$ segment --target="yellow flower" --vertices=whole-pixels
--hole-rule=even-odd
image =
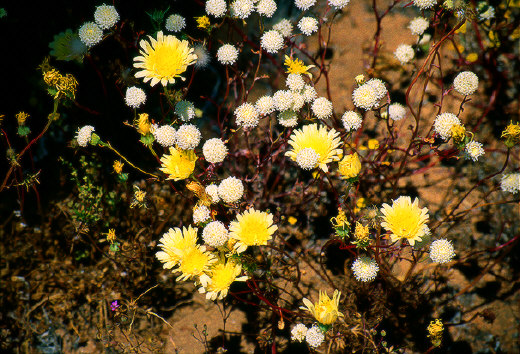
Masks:
[[[142,135],[146,135],[146,134],[150,133],[150,129],[151,125],[149,121],[149,115],[146,113],[140,113],[136,123],[138,132]]]
[[[473,52],[471,53],[470,53],[466,56],[466,60],[471,63],[476,62],[478,59],[478,54]]]
[[[343,153],[343,152],[340,148],[342,144],[339,133],[332,129],[328,132],[326,127],[322,125],[312,124],[303,126],[302,128],[293,132],[289,140],[292,150],[286,152],[286,156],[290,157],[294,161],[301,150],[308,148],[313,149],[318,155],[318,167],[322,169],[324,172],[328,172],[327,163],[334,161],[339,161]]]
[[[356,223],[354,234],[355,237],[357,242],[365,243],[368,241],[369,235],[369,226],[363,226],[361,223],[357,222]]]
[[[221,259],[218,263],[214,264],[209,272],[200,276],[200,282],[202,286],[199,290],[200,293],[206,293],[206,298],[212,300],[219,299],[223,299],[228,293],[230,285],[235,281],[244,281],[248,278],[245,276],[239,277],[242,270],[241,265],[231,261],[226,262]]]
[[[116,239],[115,229],[109,229],[108,233],[107,234],[107,241],[111,243],[113,243]]]
[[[24,112],[18,112],[20,113],[16,114],[16,117],[19,125],[24,125],[26,120],[29,116],[30,115]]]
[[[188,178],[192,173],[195,167],[195,161],[198,159],[193,150],[181,150],[174,147],[169,148],[170,155],[165,154],[161,158],[161,166],[160,171],[164,172],[165,174],[169,175],[167,179],[172,179],[176,181]]]
[[[355,81],[359,87],[360,86],[363,85],[366,81],[366,79],[364,75],[362,74],[355,76]]]
[[[141,70],[134,75],[138,78],[144,78],[144,82],[151,81],[151,87],[160,82],[164,87],[169,83],[175,83],[175,78],[180,77],[182,81],[184,78],[180,75],[187,70],[187,66],[195,63],[197,56],[193,53],[194,49],[189,47],[188,41],[178,39],[172,35],[163,35],[162,31],[158,31],[156,40],[149,36],[150,42],[142,39],[140,43],[141,48],[140,53],[142,55],[134,58],[134,67]]]
[[[298,74],[307,75],[312,78],[312,74],[308,72],[308,70],[316,66],[312,65],[306,66],[303,61],[297,58],[293,59],[286,55],[284,64],[287,68],[287,69],[286,73],[293,74]]]
[[[289,224],[291,225],[295,225],[297,221],[297,220],[298,219],[293,216],[289,216],[288,219]]]
[[[374,149],[378,149],[379,147],[379,142],[375,139],[370,139],[368,142],[368,148],[373,150]]]
[[[163,268],[170,269],[177,265],[183,256],[197,246],[197,229],[190,226],[187,228],[183,227],[182,231],[180,228],[170,229],[163,236],[160,240],[158,246],[163,250],[155,254],[158,260],[164,263]]]
[[[248,246],[266,245],[268,240],[272,239],[272,234],[277,230],[277,226],[273,224],[273,215],[269,213],[258,211],[252,208],[244,212],[244,213],[237,215],[237,221],[232,221],[229,228],[230,232],[230,238],[236,239],[237,241],[234,245],[235,252],[240,253],[246,250]]]
[[[310,301],[304,297],[303,301],[306,307],[301,307],[301,309],[309,311],[315,318],[318,322],[324,325],[331,325],[336,321],[338,317],[343,317],[344,315],[338,311],[339,301],[341,293],[337,290],[334,291],[332,299],[328,297],[328,295],[320,290],[319,294],[319,298],[318,303],[314,304]]]
[[[386,230],[391,232],[390,237],[393,243],[394,242],[402,238],[407,239],[411,246],[414,246],[416,241],[420,242],[425,235],[429,234],[429,229],[426,224],[429,218],[427,208],[419,208],[417,198],[412,202],[410,196],[402,196],[393,201],[393,205],[383,204],[381,211],[383,215],[383,221],[381,224]]]
[[[114,161],[113,166],[114,171],[116,174],[120,174],[122,173],[122,169],[124,165],[123,162],[119,161]]]
[[[209,27],[210,25],[210,21],[208,17],[209,16],[202,16],[200,17],[195,17],[197,23],[197,27],[203,29],[205,29]]]
[[[359,173],[361,169],[361,163],[357,153],[353,153],[344,157],[338,164],[339,172],[342,179],[348,179],[356,177]]]
[[[188,250],[181,255],[178,268],[172,271],[175,272],[179,272],[182,274],[176,280],[186,280],[201,276],[203,273],[208,272],[212,264],[217,261],[215,255],[210,252],[206,251],[205,246],[196,246]]]
[[[350,224],[347,220],[345,212],[340,208],[338,210],[338,215],[330,220],[334,228],[343,228],[348,227],[351,225]]]
[[[511,148],[512,147],[520,142],[520,125],[519,123],[513,124],[512,120],[511,122],[504,130],[501,135],[501,138],[503,138],[507,141],[505,141],[506,146]]]
[[[462,125],[456,125],[456,124],[451,127],[451,135],[455,144],[459,144],[464,141],[466,131],[464,126]]]
[[[437,347],[441,345],[442,337],[444,329],[443,324],[440,319],[436,319],[436,320],[430,322],[429,327],[428,325],[427,329],[429,333],[428,337],[430,337],[430,339],[434,347]]]

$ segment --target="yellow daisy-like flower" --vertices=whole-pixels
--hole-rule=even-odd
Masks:
[[[293,59],[286,55],[284,64],[287,68],[287,69],[286,73],[293,74],[298,74],[307,75],[312,78],[312,74],[308,72],[308,70],[316,66],[312,65],[306,66],[303,61],[297,58]]]
[[[339,133],[332,129],[328,131],[325,125],[312,124],[303,126],[302,128],[293,132],[289,140],[292,150],[286,152],[286,156],[295,161],[299,152],[304,149],[309,148],[313,149],[319,155],[318,165],[324,172],[328,172],[327,163],[334,161],[339,161],[342,156],[343,152],[341,148],[342,144]]]
[[[272,234],[277,230],[277,226],[273,224],[273,215],[269,213],[258,211],[252,208],[244,212],[244,213],[237,215],[237,221],[232,221],[229,228],[230,232],[230,237],[238,241],[233,245],[237,253],[240,253],[246,250],[248,246],[266,245],[268,240],[272,239]]]
[[[341,293],[337,290],[334,291],[332,299],[328,297],[328,295],[320,290],[319,294],[319,298],[318,303],[314,304],[309,300],[304,297],[303,301],[306,307],[301,307],[301,309],[309,311],[315,318],[318,322],[324,325],[332,325],[336,321],[338,317],[343,317],[344,315],[338,311],[339,301]]]
[[[194,150],[181,150],[174,147],[169,147],[170,155],[165,154],[161,158],[161,166],[160,171],[164,172],[164,173],[169,175],[167,179],[172,179],[176,181],[188,178],[192,173],[195,167],[195,163],[197,159],[197,157],[193,151]]]
[[[193,249],[197,247],[197,229],[190,226],[188,228],[184,228],[181,230],[180,228],[170,229],[162,237],[158,246],[163,250],[155,254],[158,260],[164,263],[163,268],[170,269],[177,265],[180,261],[184,254],[188,253]]]
[[[242,270],[241,265],[231,261],[226,262],[221,260],[213,266],[208,274],[204,274],[200,276],[200,282],[202,286],[199,290],[200,293],[206,293],[206,298],[211,300],[222,299],[227,295],[231,284],[235,281],[244,281],[248,278],[245,276],[239,277]]]
[[[179,264],[178,268],[172,271],[175,272],[179,272],[182,274],[176,280],[186,280],[201,276],[203,273],[208,272],[212,264],[218,260],[213,253],[206,251],[205,246],[197,246],[182,254]]]
[[[391,232],[390,237],[393,243],[394,242],[402,238],[407,239],[411,246],[414,246],[415,242],[420,242],[425,235],[429,234],[429,229],[426,224],[429,218],[428,209],[419,207],[417,198],[412,202],[410,196],[400,196],[399,198],[393,201],[393,205],[383,204],[381,211],[383,215],[383,221],[381,224],[386,230]]]
[[[359,173],[361,169],[361,163],[357,153],[353,153],[344,157],[338,164],[338,169],[342,179],[348,179],[356,177]]]
[[[203,16],[199,17],[195,17],[195,19],[197,23],[197,27],[203,29],[205,29],[209,27],[210,25],[210,21],[208,17],[209,16]]]
[[[190,47],[188,41],[178,39],[172,35],[163,35],[162,31],[158,31],[156,40],[149,35],[150,42],[143,40],[140,41],[141,50],[140,51],[141,56],[134,57],[134,67],[141,70],[136,73],[134,77],[143,78],[145,83],[151,80],[151,87],[160,82],[164,86],[170,83],[175,83],[175,78],[180,77],[182,81],[184,78],[180,75],[186,71],[188,66],[195,63],[197,56],[193,53],[194,49]]]

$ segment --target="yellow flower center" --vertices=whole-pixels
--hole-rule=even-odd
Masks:
[[[194,248],[187,252],[183,257],[180,264],[179,269],[184,275],[190,276],[194,276],[201,275],[204,271],[209,261],[209,256],[199,248]]]

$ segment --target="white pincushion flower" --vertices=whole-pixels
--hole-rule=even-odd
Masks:
[[[293,103],[292,106],[292,110],[293,110],[297,112],[301,110],[305,104],[305,97],[301,94],[297,92],[293,91],[292,92],[292,99]]]
[[[261,0],[256,4],[257,12],[261,15],[269,18],[273,16],[277,9],[277,5],[275,1],[273,0]]]
[[[215,247],[220,247],[224,245],[229,240],[229,235],[228,231],[223,223],[219,221],[212,221],[205,226],[202,233],[202,237],[205,243],[210,246]]]
[[[404,118],[406,114],[406,109],[402,104],[398,103],[392,103],[388,108],[388,112],[389,116],[392,120],[396,121],[400,120]]]
[[[435,118],[434,125],[434,131],[445,141],[449,139],[451,135],[451,130],[454,125],[461,125],[459,118],[455,114],[449,113],[442,113]]]
[[[274,102],[272,97],[270,96],[263,96],[257,100],[255,106],[255,107],[258,112],[262,116],[271,114],[275,109],[274,106]]]
[[[87,47],[91,47],[101,41],[103,36],[103,32],[101,28],[97,24],[93,22],[85,22],[79,29],[78,34],[80,39]]]
[[[422,37],[418,42],[419,45],[424,45],[428,43],[431,39],[431,35],[427,33],[422,36]]]
[[[217,60],[221,63],[226,65],[230,65],[235,63],[238,57],[238,50],[233,45],[229,44],[224,44],[218,49],[217,54]]]
[[[194,49],[193,54],[197,55],[197,60],[194,65],[197,69],[205,69],[211,60],[211,58],[205,46],[201,44],[199,44],[194,46]]]
[[[175,114],[178,115],[181,120],[186,122],[194,118],[195,116],[195,109],[194,104],[186,100],[180,100],[175,106]]]
[[[225,144],[221,139],[217,138],[213,138],[206,141],[203,146],[203,153],[205,160],[213,164],[222,162],[228,154],[228,150]]]
[[[291,333],[291,340],[300,342],[300,343],[304,341],[307,333],[308,329],[304,324],[300,323],[298,323],[292,328]]]
[[[281,111],[292,109],[293,103],[293,95],[291,91],[287,90],[278,90],[273,96],[273,100],[276,110]]]
[[[320,159],[320,155],[313,149],[311,148],[305,148],[301,150],[300,150],[296,156],[296,161],[297,163],[302,169],[307,170],[311,170],[317,167]]]
[[[303,95],[306,103],[309,103],[315,100],[318,96],[318,95],[314,87],[310,85],[305,85],[303,92]]]
[[[207,193],[211,198],[212,203],[218,203],[220,200],[220,198],[218,194],[218,186],[215,184],[211,184],[205,187],[206,194]]]
[[[485,152],[483,148],[483,146],[480,142],[472,141],[467,144],[465,148],[466,158],[477,162],[479,157],[485,154]]]
[[[478,86],[479,80],[477,75],[470,71],[465,71],[460,73],[455,77],[453,85],[454,89],[458,92],[463,95],[471,95],[477,90]]]
[[[210,219],[210,210],[207,206],[203,205],[198,205],[200,206],[196,206],[193,210],[193,222],[196,224],[202,223]]]
[[[428,9],[434,6],[437,2],[437,0],[413,0],[414,5],[424,10],[424,9]]]
[[[379,101],[378,96],[378,92],[372,86],[367,84],[363,84],[354,90],[352,96],[353,102],[356,107],[361,108],[365,110],[369,110],[373,108],[377,105]]]
[[[307,10],[316,4],[316,0],[295,0],[295,6],[299,9],[303,11]]]
[[[413,49],[412,46],[406,44],[402,44],[397,47],[397,48],[394,53],[395,57],[399,60],[401,64],[405,64],[409,62],[413,59],[415,54]]]
[[[376,262],[371,258],[364,256],[359,256],[354,262],[352,266],[352,270],[356,279],[356,280],[364,282],[369,282],[374,280],[377,275],[379,268]]]
[[[261,38],[261,47],[269,53],[273,54],[283,48],[284,42],[282,35],[277,31],[275,30],[271,30],[264,33]]]
[[[235,203],[242,198],[244,191],[244,187],[242,181],[234,177],[229,177],[221,181],[218,188],[218,195],[224,202],[229,203]]]
[[[291,23],[288,19],[283,19],[275,25],[273,26],[273,30],[277,31],[278,32],[284,37],[290,37],[292,34],[293,29],[293,25]]]
[[[236,119],[236,124],[245,128],[253,128],[257,126],[259,122],[259,114],[254,105],[248,103],[244,103],[236,108],[234,112]]]
[[[306,36],[310,36],[313,33],[318,31],[318,22],[315,18],[311,17],[303,17],[298,23],[298,27],[302,33],[306,35]]]
[[[169,147],[174,145],[176,140],[176,129],[169,125],[164,125],[160,127],[155,129],[154,129],[152,133],[155,139],[161,146],[165,147]]]
[[[90,143],[92,134],[95,130],[95,129],[92,125],[87,125],[77,130],[76,139],[79,146],[85,147]]]
[[[317,325],[313,325],[312,327],[307,330],[305,338],[308,345],[312,348],[316,348],[320,346],[323,342],[325,338],[324,335]]]
[[[505,192],[513,193],[514,194],[519,192],[520,190],[520,173],[509,173],[511,174],[506,174],[502,176],[500,184],[500,188]]]
[[[430,257],[433,262],[440,263],[446,263],[452,260],[455,255],[454,248],[451,242],[445,239],[440,239],[432,242],[430,246]]]
[[[126,89],[125,101],[128,106],[132,108],[137,108],[144,104],[146,100],[146,95],[144,91],[137,87],[133,86]]]
[[[171,14],[166,20],[165,24],[165,28],[169,31],[174,32],[178,32],[184,29],[186,25],[185,18],[177,14]]]
[[[116,24],[119,20],[119,15],[115,7],[110,5],[102,4],[95,9],[94,16],[95,21],[101,29],[108,29]]]
[[[314,115],[319,119],[325,119],[330,117],[333,113],[333,106],[332,104],[327,98],[323,97],[318,97],[312,104],[311,108]]]
[[[183,150],[191,150],[198,146],[200,142],[201,136],[199,129],[195,126],[191,124],[186,124],[179,127],[176,133],[176,143],[179,148]]]
[[[231,5],[231,9],[234,16],[240,19],[245,19],[251,15],[251,14],[254,10],[254,5],[253,1],[249,0],[235,0]]]
[[[328,0],[328,4],[331,6],[336,8],[337,9],[341,9],[349,4],[350,0]]]
[[[409,28],[414,35],[422,35],[429,26],[429,22],[426,18],[420,17],[416,17],[410,22],[409,27]]]
[[[207,14],[218,18],[224,16],[226,12],[227,7],[226,6],[226,1],[224,0],[209,0],[206,2],[205,9]]]
[[[291,128],[296,126],[298,123],[298,116],[296,112],[292,110],[282,111],[278,116],[278,120],[279,124],[287,128]]]
[[[346,132],[354,131],[360,128],[362,124],[362,118],[360,114],[354,111],[346,111],[342,117],[342,121],[344,128],[348,131]]]
[[[286,84],[289,89],[293,91],[302,91],[305,85],[305,82],[301,74],[292,73],[290,74],[289,74],[286,80]]]
[[[379,79],[374,78],[367,81],[366,84],[369,85],[375,90],[377,99],[378,101],[384,97],[385,97],[387,93],[387,89],[384,82],[383,81]]]

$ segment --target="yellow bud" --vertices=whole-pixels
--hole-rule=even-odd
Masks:
[[[347,155],[339,162],[338,167],[340,175],[342,179],[347,179],[357,177],[361,169],[361,162],[358,157],[357,153],[352,153],[354,154]]]

